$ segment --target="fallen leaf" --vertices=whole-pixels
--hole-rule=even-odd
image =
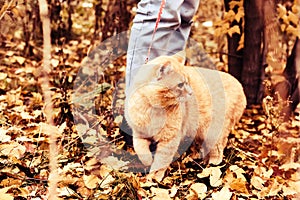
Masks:
[[[165,200],[169,200],[169,199],[171,200],[171,198],[170,198],[168,189],[165,189],[152,187],[150,189],[151,193],[155,196],[151,199],[156,200],[160,200],[164,199]]]
[[[210,176],[211,172],[211,168],[210,167],[208,168],[204,168],[202,172],[199,174],[197,174],[197,177],[200,178],[204,178]]]
[[[205,184],[201,183],[195,183],[193,184],[192,184],[190,188],[194,190],[198,195],[199,196],[201,196],[207,192],[207,186]]]
[[[24,112],[21,112],[21,117],[24,119],[29,119],[27,120],[34,119],[34,116],[30,115],[30,113],[26,112],[22,111]]]
[[[23,65],[26,59],[24,57],[20,56],[13,56],[14,59],[21,65]]]
[[[7,73],[0,72],[0,80],[2,80],[6,79],[8,75],[7,74]]]
[[[229,188],[225,186],[226,187],[224,187],[219,191],[215,193],[212,194],[212,199],[215,200],[230,200],[232,196],[232,192],[230,192]]]
[[[300,167],[300,163],[287,163],[282,165],[278,168],[281,169],[282,169],[286,171],[292,169],[299,169]]]
[[[64,165],[63,170],[65,172],[70,172],[74,171],[78,172],[79,171],[83,171],[82,165],[81,163],[77,163],[71,162],[73,163],[69,163],[66,165]]]
[[[203,171],[199,174],[197,174],[197,177],[200,178],[204,178],[209,176],[210,180],[210,185],[214,187],[217,187],[221,185],[222,184],[222,180],[221,177],[222,173],[220,169],[220,167],[210,167],[203,169]]]
[[[100,176],[103,178],[109,175],[109,174],[114,170],[106,165],[101,165],[100,170]]]
[[[146,180],[146,182],[141,182],[140,184],[142,188],[148,188],[153,186],[157,186],[158,184],[152,181]]]
[[[238,193],[249,194],[249,192],[246,186],[247,183],[246,180],[245,180],[241,178],[236,178],[238,179],[234,179],[233,182],[230,183],[230,189],[237,191]]]
[[[7,187],[0,189],[0,200],[13,200],[14,198],[15,197],[11,194],[7,194],[7,191],[12,187]]]
[[[176,195],[179,188],[177,187],[179,186],[173,185],[171,189],[170,190],[170,195],[168,195],[172,198],[176,196],[174,195]]]
[[[51,64],[53,67],[57,67],[59,64],[59,60],[52,58],[51,60]]]
[[[292,187],[283,185],[282,188],[283,194],[284,196],[293,195],[297,194],[297,192],[294,187],[293,189]]]
[[[288,184],[290,188],[291,189],[297,193],[300,194],[300,181],[299,180],[297,181],[289,181]]]
[[[123,169],[127,169],[127,167],[128,169],[127,164],[129,164],[129,162],[122,161],[115,157],[111,156],[101,159],[101,162],[106,164],[112,167],[112,169],[118,170]]]
[[[263,178],[270,178],[273,173],[274,172],[272,168],[271,168],[268,170],[267,168],[262,166],[259,166],[254,169],[254,173],[261,176]]]
[[[251,180],[250,182],[253,187],[259,190],[262,190],[265,186],[264,187],[265,182],[261,177],[257,176],[253,176],[252,175]]]
[[[59,196],[62,197],[60,196],[70,197],[72,195],[76,195],[76,192],[70,188],[68,187],[64,187],[62,188],[58,188],[58,196]]]
[[[8,131],[0,127],[0,140],[2,143],[9,142],[11,140],[11,136],[6,135],[7,132]]]
[[[19,159],[23,156],[26,151],[26,147],[16,142],[13,142],[9,144],[4,144],[0,145],[0,152],[4,155],[11,157],[17,157],[15,158]]]
[[[90,189],[95,189],[98,185],[99,182],[100,184],[100,179],[95,175],[91,174],[93,175],[84,175],[83,178],[84,182],[86,187]]]
[[[232,165],[228,168],[232,171],[231,172],[235,173],[237,178],[242,180],[245,181],[246,181],[246,179],[244,175],[246,173],[243,169],[236,165]]]
[[[222,180],[221,177],[222,173],[219,167],[211,167],[210,183],[211,186],[216,187],[220,186],[222,184]]]
[[[24,197],[28,197],[28,196],[30,192],[28,188],[24,187],[20,187],[17,189],[19,189],[21,193],[20,192],[20,196]]]
[[[272,182],[271,186],[269,186],[270,188],[269,194],[267,195],[271,196],[275,196],[279,194],[278,193],[281,191],[282,187],[282,183],[281,185],[277,180],[278,179],[274,179]]]

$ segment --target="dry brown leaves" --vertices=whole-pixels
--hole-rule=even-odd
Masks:
[[[53,85],[53,101],[55,108],[53,115],[57,123],[57,127],[50,127],[44,123],[44,116],[42,111],[43,101],[35,75],[39,62],[29,60],[9,51],[2,54],[6,63],[0,67],[0,105],[1,119],[0,136],[1,140],[0,149],[1,168],[0,173],[0,199],[47,199],[47,182],[49,174],[48,167],[49,131],[55,128],[58,135],[58,145],[60,154],[58,158],[59,166],[59,185],[57,189],[61,199],[195,199],[296,199],[300,192],[300,175],[299,122],[294,121],[292,125],[282,124],[275,128],[260,108],[248,109],[234,131],[232,133],[225,154],[225,161],[219,166],[205,166],[201,160],[195,157],[193,148],[187,152],[171,165],[164,180],[160,183],[148,181],[143,174],[139,173],[124,172],[115,170],[115,166],[120,165],[120,168],[128,163],[125,158],[117,158],[117,151],[106,157],[107,163],[115,165],[113,170],[109,165],[101,163],[97,158],[86,152],[79,137],[75,128],[72,119],[68,96],[72,91],[71,83],[74,78],[76,68],[61,67],[59,59],[54,57],[52,64],[55,69],[51,78]],[[101,134],[109,139],[118,138],[119,134],[117,123],[120,119],[108,121],[103,115],[110,114],[103,109],[110,109],[112,90],[108,89],[99,101],[99,108],[102,112],[98,116]],[[120,139],[116,141],[116,145],[123,149],[124,142]],[[79,63],[79,59],[75,57],[73,62]],[[90,142],[96,138],[89,138]],[[120,97],[119,103],[123,104]],[[109,126],[111,132],[107,132]],[[69,47],[70,52],[73,47]],[[118,94],[122,98],[122,93]]]
[[[106,145],[94,136],[98,134],[88,134],[83,142],[78,135],[78,128],[85,129],[87,125],[83,116],[82,123],[75,127],[73,122],[71,94],[73,88],[72,84],[74,80],[82,59],[77,51],[79,46],[87,50],[88,41],[73,41],[63,48],[57,47],[53,49],[53,58],[51,63],[53,68],[51,79],[53,85],[52,94],[54,107],[53,116],[58,126],[52,127],[44,123],[43,100],[37,78],[39,74],[38,68],[40,61],[22,57],[20,53],[21,46],[9,51],[1,49],[0,54],[2,60],[0,64],[0,162],[0,199],[47,199],[47,181],[49,177],[48,160],[49,140],[49,130],[57,129],[57,142],[59,153],[58,161],[59,165],[59,184],[57,189],[61,199],[217,199],[231,200],[240,199],[297,199],[300,194],[300,174],[299,121],[294,121],[290,124],[279,123],[276,127],[269,117],[265,115],[261,108],[256,107],[246,110],[242,119],[230,136],[223,163],[219,166],[206,166],[196,155],[192,148],[171,165],[163,181],[159,183],[148,181],[142,173],[125,172],[117,169],[128,165],[126,158],[120,157],[119,150],[124,148],[124,142],[120,137],[118,124],[121,120],[120,115],[114,119],[111,105],[113,90],[117,79],[108,79],[119,77],[124,68],[124,57],[107,69],[110,75],[102,80],[109,83],[113,87],[105,89],[95,100],[97,103],[96,112],[89,121],[95,122],[97,129],[89,129],[96,133],[100,133],[101,137],[113,142],[118,148],[106,152],[105,159],[102,163],[88,151],[89,144]],[[124,94],[118,90],[118,112],[114,114],[121,114],[122,101]],[[128,147],[128,152],[134,156],[134,151]],[[60,55],[61,51],[65,52],[65,60]],[[121,69],[116,75],[116,68]],[[89,128],[95,127],[88,123]],[[114,168],[110,167],[113,162]]]

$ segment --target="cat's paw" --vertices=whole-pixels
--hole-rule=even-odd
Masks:
[[[148,166],[150,166],[152,164],[153,160],[152,154],[150,153],[146,153],[142,154],[139,154],[138,156],[140,160],[143,164],[143,165]]]
[[[158,182],[162,181],[164,177],[166,169],[159,169],[161,170],[154,171],[150,171],[150,172],[147,176],[147,180],[150,181],[154,180]]]

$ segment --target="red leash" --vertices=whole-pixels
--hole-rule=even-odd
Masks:
[[[162,12],[165,6],[166,2],[166,0],[162,0],[158,14],[158,18],[157,16],[155,27],[153,31],[152,36],[151,42],[148,50],[147,56],[145,62],[146,63],[147,63],[149,59],[152,46],[154,41],[154,37],[158,27],[158,25],[160,21]]]

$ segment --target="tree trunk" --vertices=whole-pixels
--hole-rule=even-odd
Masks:
[[[239,42],[241,38],[241,34],[233,34],[231,38],[228,34],[227,36],[228,50],[228,72],[241,82],[242,71],[243,61],[243,50],[239,50],[239,52],[237,49],[239,45]],[[231,2],[231,0],[224,0],[226,13],[227,12],[228,12],[230,8],[229,7],[229,2]],[[242,26],[241,21],[239,23],[235,21],[230,25],[232,26],[237,25],[241,28],[239,29],[242,30]],[[237,12],[237,10],[233,10],[236,12]]]
[[[263,22],[263,18],[261,10],[263,2],[263,0],[244,0],[245,18],[245,23],[244,32],[245,36],[244,43],[243,69],[242,74],[242,81],[247,99],[248,105],[261,103],[262,97],[259,93],[263,81],[264,73],[261,66],[262,60],[261,54],[262,52],[262,44]]]
[[[71,5],[72,1],[71,3],[72,0],[67,0],[68,10],[68,25],[67,32],[69,33],[68,35],[69,37],[72,32],[72,27],[73,23],[72,18],[73,10],[73,6]]]
[[[295,110],[299,102],[299,98],[300,84],[299,85],[300,80],[299,75],[300,77],[300,42],[298,37],[296,40],[290,56],[288,57],[287,64],[283,73],[283,74],[290,85],[290,94],[289,94],[291,102],[291,109],[292,111]]]
[[[99,1],[95,1],[95,17],[94,34],[94,39],[97,39],[99,32],[99,30],[102,30],[101,16],[103,11],[105,10],[102,8],[103,4],[103,1],[101,0],[97,0]]]

